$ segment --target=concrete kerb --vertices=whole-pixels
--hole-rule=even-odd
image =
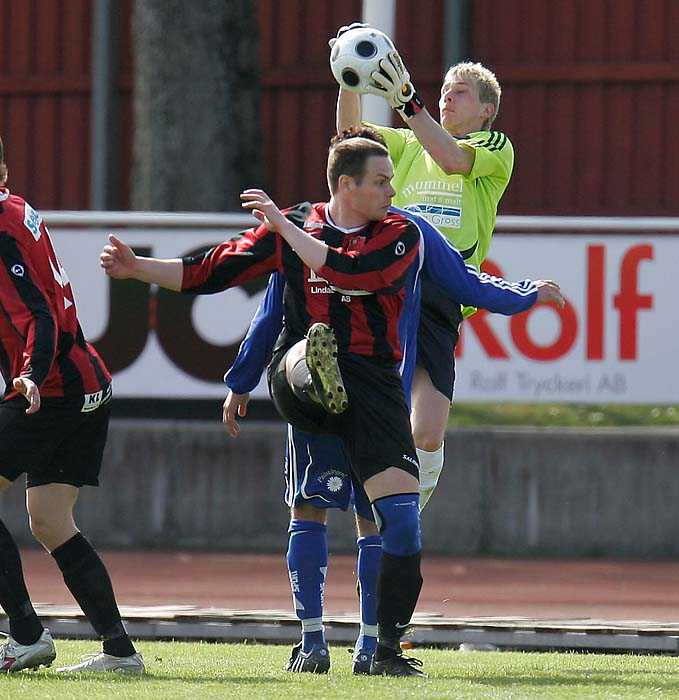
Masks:
[[[451,618],[415,613],[410,631],[404,640],[416,647],[432,646],[445,648],[492,649],[655,653],[679,654],[679,622],[617,621],[587,619],[571,620],[549,620],[520,617],[498,618],[483,617]],[[247,641],[266,643],[292,644],[300,639],[299,621],[292,613],[274,610],[247,610],[207,609],[180,605],[175,606],[120,607],[128,631],[134,639],[220,642],[241,643]],[[96,638],[89,623],[77,607],[36,604],[36,611],[55,638]],[[353,645],[356,638],[359,620],[354,614],[327,616],[324,621],[327,640],[331,643]],[[7,619],[3,616],[0,623],[7,628]]]

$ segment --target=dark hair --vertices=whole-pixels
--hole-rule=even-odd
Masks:
[[[8,175],[7,167],[5,163],[4,156],[4,149],[3,144],[0,138],[0,186],[4,186],[6,183]]]
[[[340,133],[336,134],[331,140],[331,147],[336,144],[351,138],[363,138],[374,141],[382,145],[386,146],[386,142],[380,132],[369,126],[361,124],[360,126],[353,126],[344,130]]]
[[[371,156],[389,157],[389,153],[380,134],[370,127],[353,127],[333,137],[329,151],[327,167],[327,176],[328,184],[331,194],[335,194],[340,175],[347,175],[360,184],[365,173],[366,160]]]

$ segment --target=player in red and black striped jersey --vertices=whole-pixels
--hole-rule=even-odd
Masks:
[[[38,212],[20,197],[10,193],[5,186],[0,191],[0,296],[3,312],[0,316],[0,370],[6,383],[4,400],[15,400],[22,392],[13,386],[12,379],[30,380],[36,385],[42,398],[53,397],[95,408],[110,390],[111,376],[94,348],[86,341],[78,320],[73,293],[67,276],[55,253],[48,231]]]
[[[211,293],[245,282],[266,272],[284,269],[288,283],[285,290],[286,324],[277,347],[287,347],[304,337],[312,322],[321,321],[334,328],[340,353],[353,353],[397,363],[401,358],[397,324],[405,294],[404,277],[417,252],[419,241],[418,230],[401,215],[391,214],[362,226],[345,229],[334,223],[327,203],[305,204],[282,212],[305,232],[328,246],[326,262],[315,271],[308,267],[282,238],[263,224],[219,245],[202,255],[186,259],[182,284],[182,292],[202,294]],[[351,299],[350,303],[338,300],[336,291]]]
[[[78,321],[72,289],[52,245],[48,231],[39,213],[20,197],[10,193],[6,186],[7,170],[0,141],[0,368],[6,387],[0,406],[0,493],[4,492],[22,473],[26,472],[27,504],[33,534],[50,553],[63,573],[64,581],[104,643],[102,652],[78,667],[77,671],[116,670],[131,673],[142,673],[145,667],[124,628],[105,566],[73,521],[73,510],[81,485],[97,485],[110,418],[111,376],[95,349],[86,341]],[[0,672],[13,672],[50,664],[56,656],[53,640],[36,615],[25,585],[19,553],[11,534],[0,520],[0,604],[9,617],[10,636],[0,649]]]
[[[395,191],[391,185],[393,166],[385,147],[364,137],[333,141],[328,158],[327,178],[332,197],[328,204],[304,205],[282,212],[262,190],[246,190],[241,196],[245,208],[250,209],[262,224],[200,255],[185,259],[163,260],[139,257],[123,242],[111,235],[101,255],[102,268],[113,278],[132,278],[189,293],[214,293],[277,269],[285,273],[284,307],[285,323],[269,368],[270,391],[280,413],[290,423],[302,429],[336,434],[343,440],[353,469],[363,484],[375,512],[383,546],[378,587],[378,657],[391,659],[389,675],[423,675],[416,667],[417,663],[400,655],[400,640],[411,619],[421,588],[418,465],[402,383],[396,365],[401,356],[397,325],[405,294],[406,272],[418,253],[419,231],[406,217],[387,212]],[[346,392],[348,407],[323,395],[328,387]],[[337,360],[331,355],[336,342]],[[300,649],[299,663],[306,662]]]

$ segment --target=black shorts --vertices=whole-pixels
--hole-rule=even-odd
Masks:
[[[435,388],[452,402],[455,382],[455,349],[458,342],[460,325],[463,319],[460,305],[440,292],[439,288],[423,277],[421,309],[417,340],[417,354],[416,365],[426,370]]]
[[[339,364],[349,403],[348,409],[340,415],[327,414],[321,407],[304,402],[293,393],[285,378],[285,352],[275,356],[270,368],[269,381],[271,397],[281,416],[294,426],[307,432],[337,435],[342,440],[350,460],[351,467],[361,483],[390,467],[398,467],[418,478],[419,469],[402,382],[397,369],[392,365],[353,354],[340,355]]]
[[[0,475],[13,482],[25,471],[27,488],[53,483],[61,483],[79,487],[86,485],[97,486],[108,429],[110,410],[110,401],[89,412],[81,412],[81,406],[58,399],[43,398],[39,411],[31,416],[24,413],[28,403],[22,398],[0,403]]]

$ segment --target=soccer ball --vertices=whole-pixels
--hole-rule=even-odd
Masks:
[[[379,30],[369,27],[359,27],[345,31],[333,45],[330,56],[330,66],[334,77],[341,87],[349,91],[360,93],[366,92],[366,87],[372,84],[371,73],[380,69],[379,62],[395,49],[394,45],[389,37]]]

